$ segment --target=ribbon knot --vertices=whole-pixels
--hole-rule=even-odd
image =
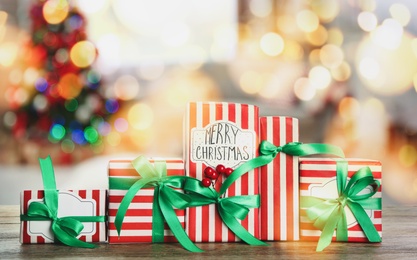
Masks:
[[[188,206],[191,207],[202,206],[211,204],[215,204],[220,217],[225,224],[235,235],[248,244],[253,245],[267,245],[267,244],[259,240],[249,233],[236,219],[244,220],[252,207],[257,209],[260,205],[259,195],[250,195],[227,197],[222,197],[223,194],[218,192],[210,187],[203,187],[200,181],[191,177],[185,181],[183,189],[190,196],[191,200]],[[232,177],[233,173],[228,178]]]
[[[344,208],[345,207],[347,202],[347,198],[343,195],[341,196],[337,199],[337,200],[340,206]]]
[[[113,178],[109,178],[109,185],[110,189],[128,189],[121,202],[117,211],[114,223],[120,237],[123,221],[129,206],[136,194],[143,188],[154,187],[154,196],[152,208],[152,242],[156,243],[160,243],[164,242],[164,222],[166,222],[174,235],[182,246],[188,250],[194,252],[203,252],[188,237],[177,217],[174,208],[181,209],[185,209],[190,201],[188,196],[176,190],[183,187],[184,180],[191,177],[181,176],[167,176],[166,161],[155,161],[153,166],[144,156],[140,156],[131,162],[138,174],[139,179]]]
[[[379,210],[382,208],[381,203],[381,198],[371,198],[378,190],[380,186],[379,181],[375,180],[369,167],[364,167],[355,172],[347,183],[348,170],[346,161],[338,161],[336,165],[336,176],[337,188],[339,196],[337,199],[326,199],[310,196],[301,197],[300,207],[306,208],[307,217],[312,220],[315,227],[322,230],[316,250],[321,251],[330,244],[333,236],[334,230],[336,230],[336,241],[347,241],[348,237],[348,231],[345,207],[347,206],[350,209],[364,233],[370,242],[380,242],[381,238],[371,220],[364,209],[370,209]],[[362,192],[366,189],[370,189],[368,193]]]

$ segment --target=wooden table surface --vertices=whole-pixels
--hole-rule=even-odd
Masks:
[[[185,250],[178,244],[131,244],[127,245],[101,244],[95,249],[74,248],[55,244],[41,244],[21,245],[19,241],[19,206],[0,206],[0,259],[9,259],[34,258],[38,259],[53,258],[63,258],[70,257],[75,259],[90,258],[102,258],[117,259],[130,257],[141,258],[186,258],[190,257],[197,258],[205,258],[228,259],[233,258],[252,259],[256,258],[263,259],[354,259],[417,259],[417,206],[391,206],[383,208],[383,243],[333,243],[323,252],[315,252],[316,242],[270,242],[268,247],[251,246],[241,243],[205,243],[197,244],[206,252],[202,253],[191,253]]]

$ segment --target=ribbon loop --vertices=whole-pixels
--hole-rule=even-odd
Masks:
[[[259,195],[250,195],[222,198],[220,193],[210,187],[203,187],[200,181],[191,177],[184,182],[184,191],[190,196],[191,200],[188,206],[191,207],[202,206],[211,204],[215,204],[220,217],[227,227],[238,237],[243,241],[250,245],[267,245],[267,244],[257,239],[244,228],[237,220],[238,219],[242,220],[246,218],[250,208],[254,208],[259,207],[260,203]]]
[[[345,208],[346,206],[350,209],[366,236],[370,242],[380,242],[381,239],[375,227],[370,218],[363,208],[378,210],[382,208],[380,198],[370,198],[378,191],[380,184],[374,177],[369,167],[364,167],[355,172],[347,183],[348,174],[347,161],[337,161],[336,168],[336,178],[339,197],[335,199],[323,199],[310,196],[301,197],[300,206],[307,208],[306,212],[309,219],[313,221],[313,225],[322,231],[316,250],[321,251],[329,245],[332,239],[334,230],[336,230],[336,241],[347,241],[348,236],[348,232]],[[370,189],[369,193],[363,193],[364,189]]]

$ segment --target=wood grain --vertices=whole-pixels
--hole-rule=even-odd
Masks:
[[[226,259],[234,258],[251,259],[313,259],[412,259],[417,259],[417,206],[392,206],[383,208],[383,242],[374,244],[370,243],[333,243],[323,252],[315,252],[316,242],[269,242],[270,246],[264,247],[249,246],[242,243],[206,243],[198,244],[206,253],[190,253],[182,248],[179,244],[133,244],[121,245],[99,244],[99,248],[93,249],[72,248],[66,246],[51,244],[33,245],[20,245],[19,240],[19,206],[0,206],[0,259],[13,259],[34,258],[38,259],[53,258],[62,258],[69,257],[78,259],[87,258],[101,258],[108,259],[132,257],[139,258],[175,258],[182,259],[188,257]]]

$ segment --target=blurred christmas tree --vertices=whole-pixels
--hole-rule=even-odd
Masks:
[[[62,152],[69,154],[77,147],[89,145],[95,149],[102,146],[102,137],[108,129],[107,118],[118,110],[119,102],[114,99],[106,99],[101,80],[101,75],[91,67],[98,54],[94,45],[87,40],[86,29],[86,21],[82,14],[64,0],[51,0],[47,1],[35,1],[30,8],[31,28],[31,39],[21,50],[19,58],[22,80],[10,85],[6,93],[11,111],[8,116],[15,117],[13,124],[9,126],[14,137],[20,139],[41,141],[48,140],[52,143],[60,143]]]

